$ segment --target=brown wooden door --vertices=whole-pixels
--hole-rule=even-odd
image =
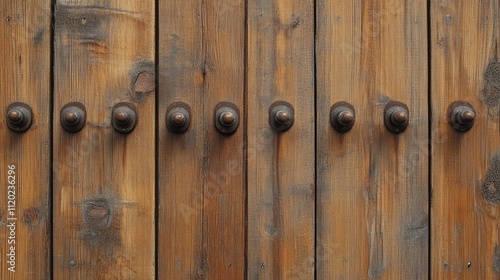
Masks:
[[[0,70],[2,120],[0,124],[0,182],[0,279],[500,279],[499,210],[500,205],[499,144],[500,64],[497,52],[500,34],[500,1],[305,0],[106,0],[20,1],[0,3],[0,50],[4,63]]]

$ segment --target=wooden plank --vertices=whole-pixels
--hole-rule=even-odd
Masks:
[[[59,0],[55,5],[54,72],[54,257],[54,279],[153,279],[155,274],[155,226],[154,221],[155,195],[155,75],[154,0],[119,1],[81,1]],[[128,135],[114,131],[111,125],[111,109],[117,102],[129,102],[136,106],[138,117],[137,127]],[[80,102],[86,106],[87,121],[82,131],[75,133],[64,132],[59,122],[61,107],[70,102]]]
[[[0,70],[0,108],[2,116],[0,127],[0,181],[2,182],[0,206],[0,244],[1,252],[0,279],[46,279],[50,277],[50,212],[49,208],[50,148],[50,32],[51,12],[50,1],[1,1],[0,6],[0,43],[3,65]],[[9,106],[15,102],[23,102],[31,106],[33,119],[31,127],[25,133],[17,133],[9,130],[5,117]],[[8,209],[8,205],[13,206],[14,202],[16,207]]]
[[[315,129],[314,118],[314,1],[284,0],[248,1],[248,133],[248,260],[247,279],[314,279],[314,211],[315,207],[314,154]],[[274,132],[269,125],[269,108],[276,101],[284,101],[293,105],[295,120],[293,126],[285,132]]]
[[[317,5],[317,167],[317,236],[316,258],[318,279],[423,279],[427,278],[429,224],[428,215],[428,134],[426,9],[427,1],[349,1],[334,1],[318,0]],[[384,124],[384,108],[390,100],[404,102],[409,108],[409,127],[401,134],[395,135],[388,131]],[[338,101],[347,101],[355,107],[355,124],[351,131],[343,134],[335,131],[330,124],[329,116],[331,106]]]
[[[431,94],[432,114],[432,230],[431,238],[432,248],[431,276],[437,279],[500,279],[500,209],[499,164],[500,160],[499,147],[500,141],[499,134],[500,66],[498,54],[500,32],[499,1],[433,1],[431,6],[432,90]],[[447,110],[453,101],[467,101],[475,108],[476,122],[469,132],[457,132],[449,125]]]
[[[244,81],[245,1],[200,0],[168,1],[159,1],[159,113],[158,117],[159,131],[159,151],[158,168],[159,172],[158,255],[158,278],[163,279],[243,279],[245,268],[245,180],[243,157],[244,124],[231,136],[222,135],[216,131],[214,121],[215,106],[220,102],[231,102],[237,105],[240,111],[240,120],[244,121]],[[191,108],[191,122],[188,131],[183,134],[172,133],[165,125],[165,118],[171,106],[177,102],[183,102]]]

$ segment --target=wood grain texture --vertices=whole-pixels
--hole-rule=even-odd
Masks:
[[[155,188],[155,76],[154,1],[135,0],[131,1],[78,1],[60,0],[55,7],[54,68],[54,257],[54,279],[153,279],[155,271],[154,198]],[[138,115],[138,126],[128,136],[115,131],[111,125],[111,109],[117,102],[130,102],[136,106]],[[83,130],[77,133],[68,133],[59,125],[60,109],[69,102],[82,102],[87,108],[87,122]]]
[[[49,161],[50,145],[49,141],[50,119],[50,28],[51,16],[50,1],[1,1],[0,6],[0,55],[3,64],[0,70],[0,111],[1,116],[0,131],[0,179],[2,186],[0,196],[0,246],[1,250],[0,279],[47,279],[50,274],[49,260],[50,256],[50,230],[49,191],[50,165]],[[24,102],[33,109],[33,122],[29,130],[21,134],[10,131],[6,124],[6,114],[8,106],[14,102]],[[8,192],[8,181],[15,181],[15,210],[11,216],[7,206]],[[7,254],[11,254],[10,246],[15,246],[15,272],[10,272]],[[9,243],[11,232],[9,226],[15,222],[15,243]],[[11,165],[15,166],[13,177],[8,177],[8,170]]]
[[[159,1],[159,109],[158,122],[159,128],[158,191],[159,201],[158,224],[158,278],[163,279],[243,279],[245,268],[245,181],[243,154],[244,114],[245,4],[243,0],[224,1],[220,0],[207,0],[165,1]],[[219,102],[232,102],[239,107],[241,124],[235,134],[228,136],[216,132],[214,120],[215,108]],[[164,124],[169,107],[176,102],[185,102],[191,108],[191,124],[187,132],[180,134],[171,133]]]
[[[500,67],[498,53],[500,30],[499,10],[499,1],[483,1],[432,1],[431,11],[432,83],[432,200],[432,253],[431,274],[434,279],[500,279],[500,274],[500,198],[499,111],[498,105],[500,98]],[[476,120],[474,126],[470,131],[463,133],[454,131],[448,121],[447,111],[449,104],[458,100],[469,102],[476,110]]]
[[[247,71],[248,85],[248,257],[247,279],[314,279],[314,212],[315,206],[314,157],[314,114],[314,1],[282,0],[248,1],[248,66]],[[295,122],[288,131],[279,133],[272,130],[269,124],[269,108],[276,101],[286,101],[294,107]]]
[[[429,230],[428,209],[428,137],[426,1],[333,1],[317,0],[317,7],[317,169],[316,269],[318,279],[427,279]],[[409,106],[410,122],[406,131],[398,135],[390,133],[384,125],[384,107],[391,100],[403,102]],[[338,101],[347,101],[356,108],[356,122],[352,130],[344,134],[336,132],[330,125],[329,115],[331,106]]]

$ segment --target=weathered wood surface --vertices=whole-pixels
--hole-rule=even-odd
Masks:
[[[53,266],[55,279],[153,279],[155,274],[155,225],[154,221],[155,197],[155,77],[154,1],[145,0],[123,1],[78,1],[60,0],[55,5],[54,65],[54,187],[53,191],[54,219],[54,247]],[[117,102],[129,102],[137,106],[138,118],[137,128],[127,135],[114,131],[111,125],[111,109]],[[59,122],[61,109],[67,102],[83,102],[87,111],[87,122],[83,130],[77,133],[69,133],[63,130]]]
[[[432,84],[431,98],[432,110],[431,142],[432,146],[432,192],[431,277],[437,279],[500,279],[500,193],[499,112],[500,90],[500,64],[498,54],[500,32],[499,1],[474,1],[431,1],[431,36],[432,62],[431,66]],[[476,119],[473,128],[467,132],[455,132],[448,122],[447,109],[453,101],[465,101],[470,103],[476,111]]]
[[[428,207],[428,134],[426,1],[333,1],[317,0],[317,113],[317,168],[316,271],[318,279],[423,279],[427,278],[429,232]],[[391,100],[403,102],[409,106],[410,122],[406,131],[398,135],[390,133],[384,125],[384,107]],[[344,134],[336,132],[330,125],[329,119],[330,107],[338,101],[347,101],[355,107],[356,121],[352,130]]]
[[[158,180],[158,278],[163,279],[243,279],[245,270],[245,187],[244,144],[245,119],[244,114],[245,0],[225,1],[211,0],[203,1],[187,0],[183,1],[159,1],[159,51],[158,55],[159,75],[159,106],[158,123],[159,137]],[[227,136],[216,132],[214,120],[215,108],[219,102],[231,102],[238,106],[240,113],[240,126],[233,135]],[[165,117],[170,106],[177,102],[183,102],[191,108],[191,125],[185,134],[173,134],[165,125]]]
[[[247,68],[248,88],[247,100],[248,108],[248,227],[248,260],[247,275],[248,279],[314,279],[314,212],[315,208],[314,153],[315,130],[314,85],[314,1],[282,0],[248,1],[248,64]],[[269,108],[276,101],[286,101],[294,107],[295,122],[287,132],[274,132],[269,125]]]
[[[49,208],[50,148],[50,26],[51,19],[50,1],[1,1],[0,6],[0,44],[2,63],[0,70],[0,112],[1,116],[0,131],[0,180],[1,184],[0,203],[0,279],[47,279],[50,274],[50,212]],[[15,102],[24,102],[33,109],[33,122],[29,130],[24,133],[11,132],[6,124],[6,114],[8,106]],[[15,246],[15,273],[8,270],[12,265],[8,263],[11,246]],[[11,214],[8,208],[9,195],[15,195],[15,209]],[[16,225],[12,235],[16,239],[10,239],[12,222]],[[9,175],[10,167],[14,167]],[[15,184],[15,188],[7,187]]]

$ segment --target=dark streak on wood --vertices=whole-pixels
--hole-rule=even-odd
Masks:
[[[482,91],[482,95],[483,101],[486,106],[490,108],[496,107],[500,102],[500,62],[495,59],[491,59],[487,66],[483,76],[484,82],[484,86]]]
[[[489,165],[484,181],[481,186],[481,192],[485,200],[491,203],[496,204],[500,204],[500,152],[496,152],[490,157]]]
[[[493,271],[496,273],[500,274],[500,246],[498,245],[496,245],[494,249],[494,254],[492,260],[493,258]]]
[[[109,21],[109,12],[106,11],[104,7],[73,6],[63,5],[59,4],[55,6],[55,28],[68,30],[69,36],[78,36],[79,39],[98,41],[102,40],[108,37],[106,29],[102,26]]]

